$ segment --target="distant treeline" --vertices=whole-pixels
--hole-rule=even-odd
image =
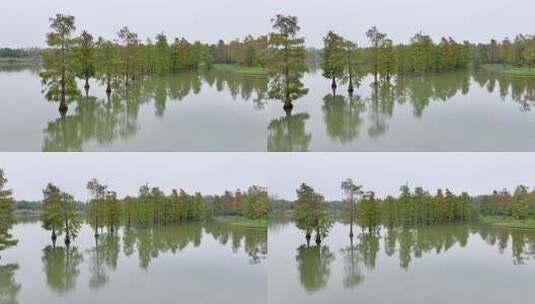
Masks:
[[[535,219],[535,189],[529,192],[529,188],[523,185],[519,185],[512,194],[506,189],[499,191],[495,191],[490,195],[483,196],[480,198],[481,212],[482,215],[489,216],[513,217],[518,220]]]
[[[494,39],[493,39],[487,44],[478,44],[472,47],[472,59],[476,65],[485,63],[509,65],[516,67],[527,67],[531,68],[535,67],[535,35],[523,35],[521,34],[516,36],[512,42],[509,38],[505,38],[501,43]]]
[[[389,195],[384,198],[372,197],[380,208],[383,220],[387,223],[417,224],[428,223],[439,221],[461,219],[475,219],[479,216],[491,216],[512,217],[519,220],[530,219],[535,219],[535,189],[529,190],[528,186],[520,185],[511,193],[508,189],[496,190],[491,194],[486,195],[470,196],[466,193],[457,196],[447,189],[443,191],[439,189],[434,196],[417,186],[412,192],[407,186],[402,186],[398,196]],[[294,212],[296,201],[275,198],[271,198],[269,204],[269,212],[274,214],[281,213],[289,213]],[[342,200],[325,201],[325,205],[332,214],[342,215],[346,212],[347,202]],[[443,208],[439,208],[442,204]]]
[[[41,49],[37,48],[0,48],[0,58],[16,59],[35,58],[39,58],[40,56]]]

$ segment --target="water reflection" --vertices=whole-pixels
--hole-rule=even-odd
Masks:
[[[286,115],[277,119],[271,121],[268,128],[268,151],[289,152],[305,152],[309,150],[309,146],[311,141],[312,135],[306,131],[306,121],[311,117],[306,113],[302,113],[292,114],[291,111],[286,111]]]
[[[109,284],[113,273],[117,268],[121,258],[121,252],[126,257],[137,256],[139,268],[148,271],[152,262],[164,253],[177,254],[189,246],[196,248],[201,246],[203,237],[210,236],[224,246],[230,246],[235,255],[243,248],[249,259],[249,264],[259,264],[267,259],[267,236],[265,231],[258,231],[243,229],[230,229],[226,224],[211,222],[206,224],[197,223],[187,224],[174,227],[159,227],[151,229],[145,229],[123,228],[122,233],[112,234],[103,234],[94,240],[94,245],[90,248],[81,253],[76,247],[65,247],[47,246],[43,249],[42,262],[47,284],[50,289],[59,294],[66,294],[76,289],[77,280],[80,275],[80,267],[82,263],[88,264],[89,278],[88,284],[91,290],[98,290]],[[9,289],[11,293],[15,292],[14,286]]]
[[[335,260],[335,256],[327,246],[316,245],[314,246],[303,245],[298,248],[296,257],[301,283],[306,290],[310,292],[316,291],[324,288],[327,284],[330,273],[330,269],[331,263]]]
[[[283,112],[279,104],[269,99],[269,79],[265,77],[252,77],[218,68],[208,71],[149,78],[136,82],[127,89],[117,84],[110,96],[106,96],[102,86],[92,85],[88,95],[69,97],[69,112],[62,114],[32,113],[36,126],[43,133],[31,138],[32,142],[40,139],[43,151],[78,151],[97,148],[135,149],[150,143],[167,150],[228,150],[235,146],[234,150],[308,151],[312,148],[324,151],[347,149],[372,149],[379,139],[386,138],[384,144],[402,150],[421,146],[425,149],[436,149],[442,142],[428,139],[459,134],[454,127],[439,129],[433,126],[448,125],[454,113],[459,126],[475,124],[473,136],[482,138],[482,144],[498,150],[504,147],[495,147],[488,130],[495,120],[489,120],[487,113],[493,111],[500,121],[516,121],[509,129],[501,131],[519,134],[531,117],[519,117],[519,112],[530,112],[535,104],[535,82],[528,78],[516,78],[485,70],[464,71],[434,75],[396,77],[388,84],[370,85],[370,77],[366,77],[353,96],[347,95],[345,88],[340,88],[338,93],[326,94],[329,89],[328,81],[321,78],[321,74],[307,74],[303,82],[310,90],[307,97],[297,96],[296,108]],[[397,126],[408,127],[407,132],[419,133],[427,138],[425,142],[417,136],[403,144],[397,141],[401,139]],[[473,142],[461,137],[450,146],[460,149]],[[502,101],[517,106],[519,111],[509,111],[501,105]],[[18,112],[14,112],[11,124],[16,126]],[[248,144],[239,137],[259,139]],[[15,86],[24,81],[13,76]],[[171,140],[171,134],[180,134],[175,140]],[[468,146],[465,151],[481,148]],[[471,96],[468,102],[461,96]],[[44,122],[34,118],[46,117]],[[387,138],[390,132],[396,139]],[[448,108],[437,108],[446,103]],[[432,121],[423,118],[432,116]],[[425,133],[435,132],[437,136]]]
[[[341,95],[328,94],[323,99],[323,105],[322,109],[324,114],[324,120],[327,128],[327,132],[332,139],[337,140],[344,144],[353,141],[359,137],[360,129],[364,122],[362,115],[366,109],[366,104],[360,95],[350,95],[349,98]]]
[[[340,249],[344,272],[342,280],[345,289],[355,289],[365,281],[366,274],[384,266],[383,262],[376,264],[382,248],[386,257],[398,259],[400,269],[407,270],[422,257],[427,254],[439,255],[444,254],[454,247],[466,248],[472,235],[477,235],[491,247],[496,247],[500,254],[506,254],[508,248],[512,249],[512,265],[522,265],[535,259],[535,233],[530,231],[497,229],[487,225],[469,225],[460,224],[432,227],[420,227],[412,229],[404,228],[384,228],[379,232],[371,232],[363,231],[359,234],[355,244],[352,239],[347,239],[348,245]],[[330,278],[331,268],[336,258],[328,246],[310,246],[302,245],[297,248],[296,261],[301,284],[306,291],[313,292],[325,288]]]
[[[15,273],[19,267],[17,264],[9,264],[5,265],[0,265],[0,303],[5,304],[18,304],[18,294],[21,289],[21,285],[15,281]]]
[[[46,278],[47,286],[52,290],[60,294],[67,294],[76,288],[76,283],[80,273],[80,265],[83,260],[83,254],[75,247],[64,247],[48,246],[43,249],[42,261],[44,274]]]

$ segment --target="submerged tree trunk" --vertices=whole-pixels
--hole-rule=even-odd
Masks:
[[[66,101],[65,94],[61,93],[60,99],[60,103],[59,110],[61,113],[67,112],[68,108]]]
[[[70,245],[71,241],[70,236],[69,221],[68,216],[65,216],[65,229],[66,233],[65,240],[65,245],[68,246]]]
[[[112,91],[111,86],[111,79],[108,75],[107,81],[107,85],[106,92],[108,95],[111,94]]]
[[[349,78],[348,93],[351,94],[353,94],[354,90],[353,84],[353,80],[351,72],[350,71]]]
[[[89,79],[87,76],[85,79],[85,84],[84,88],[87,90],[89,90],[90,86],[89,83]]]
[[[52,233],[51,238],[53,242],[55,242],[57,238],[57,236],[55,230],[56,229],[52,229]]]
[[[331,88],[334,90],[332,91],[336,90],[337,87],[336,78],[337,77],[333,76],[332,81]]]
[[[321,241],[321,237],[319,225],[316,228],[316,238],[315,240],[317,245],[321,245],[322,239]]]

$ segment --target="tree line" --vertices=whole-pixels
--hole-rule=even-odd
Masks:
[[[268,189],[258,186],[251,186],[245,193],[239,190],[234,193],[227,190],[222,196],[204,196],[200,193],[189,194],[182,190],[172,190],[171,194],[167,195],[157,187],[150,187],[146,184],[140,187],[137,196],[118,197],[117,193],[94,178],[87,183],[86,187],[92,198],[84,204],[76,200],[72,195],[65,192],[52,183],[48,183],[43,190],[43,198],[41,204],[41,215],[42,227],[51,233],[51,238],[54,244],[59,236],[64,236],[64,241],[67,246],[78,236],[82,223],[87,222],[94,230],[94,235],[97,239],[106,229],[112,235],[122,226],[148,228],[159,226],[177,224],[186,222],[207,220],[215,216],[240,216],[249,219],[267,219]],[[0,251],[17,244],[9,232],[15,221],[15,203],[10,189],[6,189],[7,180],[2,169],[0,169]]]
[[[472,50],[472,57],[475,64],[479,65],[487,63],[496,64],[501,64],[506,66],[535,68],[535,36],[531,35],[526,35],[518,34],[513,40],[506,38],[499,42],[495,39],[491,39],[490,43],[482,43],[475,45]]]
[[[499,216],[505,218],[512,217],[518,220],[535,219],[535,188],[531,192],[528,187],[524,185],[519,185],[512,194],[509,190],[505,189],[499,191],[495,190],[492,194],[481,197],[481,214],[487,216]]]
[[[341,188],[344,193],[344,198],[341,202],[343,220],[349,224],[350,228],[349,237],[353,237],[353,225],[358,224],[372,232],[382,225],[389,227],[405,227],[460,222],[466,222],[476,220],[479,213],[476,205],[472,203],[472,199],[466,192],[456,195],[448,189],[444,190],[438,189],[434,195],[419,186],[412,191],[407,185],[401,187],[400,194],[396,197],[390,195],[383,198],[378,198],[373,191],[364,191],[362,185],[355,184],[351,179],[342,182]],[[293,209],[296,226],[304,232],[308,243],[314,233],[316,243],[320,244],[323,238],[328,235],[329,230],[333,222],[333,218],[329,203],[325,201],[324,197],[307,184],[302,184],[297,191],[297,197]]]
[[[376,26],[365,32],[369,42],[369,47],[358,48],[357,44],[331,31],[324,38],[324,45],[321,55],[321,65],[324,77],[332,80],[332,89],[336,89],[338,80],[343,83],[347,83],[349,93],[354,92],[354,84],[359,84],[362,77],[369,72],[373,73],[375,83],[382,81],[389,82],[394,75],[402,76],[408,74],[423,75],[429,73],[447,72],[466,68],[470,61],[471,44],[466,41],[460,44],[451,38],[442,38],[440,43],[435,43],[430,36],[420,33],[414,34],[409,45],[401,44],[395,45],[388,35],[379,31]]]
[[[292,110],[293,101],[308,93],[302,82],[303,74],[308,71],[308,63],[318,56],[317,50],[305,48],[305,39],[299,36],[300,28],[298,18],[294,16],[277,15],[272,20],[273,32],[255,37],[248,35],[243,40],[237,39],[227,42],[220,40],[215,44],[208,44],[197,41],[190,42],[184,38],[170,39],[162,32],[153,39],[142,40],[126,26],[119,30],[115,39],[109,40],[100,37],[96,38],[85,30],[75,37],[75,18],[68,15],[58,14],[50,20],[51,32],[47,34],[48,49],[43,52],[44,70],[41,75],[48,99],[60,102],[60,111],[67,111],[66,95],[79,94],[76,79],[83,79],[85,91],[89,90],[89,79],[95,79],[106,86],[106,92],[111,93],[113,87],[121,85],[128,87],[136,80],[152,75],[161,75],[186,71],[197,70],[202,66],[209,68],[215,63],[265,67],[270,75],[269,98],[283,101],[285,110]],[[467,41],[460,43],[449,37],[436,42],[429,36],[420,32],[411,37],[409,44],[396,44],[374,26],[365,32],[370,44],[362,47],[330,30],[324,38],[324,45],[319,55],[324,76],[332,81],[331,85],[334,91],[339,83],[347,83],[350,95],[369,71],[373,74],[375,85],[380,81],[388,83],[392,77],[410,74],[420,75],[452,71],[467,68],[471,62],[477,65],[484,63],[508,63],[518,66],[535,66],[535,39],[531,36],[519,35],[512,44],[507,38],[501,45],[494,40],[488,45],[471,43]]]

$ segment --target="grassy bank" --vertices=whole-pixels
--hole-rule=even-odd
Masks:
[[[263,230],[267,229],[267,220],[265,219],[261,219],[255,220],[247,219],[243,217],[218,217],[214,219],[217,221],[222,222],[223,222],[237,227],[249,229],[259,229]]]
[[[519,220],[511,218],[493,217],[482,217],[481,222],[495,226],[508,228],[528,230],[535,229],[535,220],[531,219],[523,220]]]
[[[535,69],[525,68],[508,68],[504,70],[503,73],[510,76],[521,77],[535,77]]]
[[[217,64],[213,67],[220,69],[233,72],[244,75],[255,76],[267,76],[268,74],[267,69],[258,66],[254,67],[243,66],[239,65],[223,64]]]

